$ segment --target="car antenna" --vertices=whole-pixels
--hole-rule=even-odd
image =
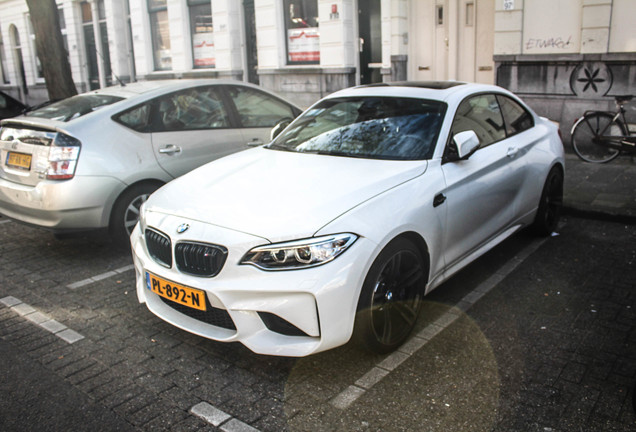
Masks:
[[[111,70],[111,73],[116,79],[121,86],[121,87],[125,87],[126,86],[124,82],[120,79],[118,75],[116,74]],[[96,45],[95,50],[96,52],[102,60],[102,61],[106,61],[105,60],[102,54],[97,48],[97,46]]]

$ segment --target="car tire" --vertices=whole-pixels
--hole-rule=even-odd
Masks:
[[[114,205],[111,213],[110,224],[110,233],[114,242],[120,245],[128,245],[130,241],[130,235],[139,219],[139,211],[141,206],[153,192],[157,190],[161,185],[156,183],[142,183],[133,186],[125,191],[119,196]]]
[[[358,304],[354,327],[353,339],[356,344],[365,349],[377,353],[385,353],[393,351],[406,341],[414,327],[420,310],[421,300],[425,291],[427,273],[426,264],[419,249],[412,242],[405,238],[397,238],[387,245],[380,253],[371,266],[363,284]]]
[[[560,168],[556,166],[551,169],[548,175],[543,188],[536,216],[532,226],[534,233],[540,236],[548,236],[556,230],[560,217],[563,201],[563,174]]]

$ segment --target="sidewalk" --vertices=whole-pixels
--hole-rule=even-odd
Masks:
[[[602,164],[586,163],[568,150],[566,143],[564,199],[564,213],[569,214],[618,221],[632,224],[636,224],[636,158],[623,155],[608,163]]]

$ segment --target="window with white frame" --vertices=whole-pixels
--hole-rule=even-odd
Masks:
[[[188,0],[193,54],[193,64],[194,68],[214,68],[216,63],[213,27],[213,22],[211,0]]]
[[[0,33],[0,72],[3,84],[8,84],[10,83],[9,78],[6,67],[6,62],[5,49],[4,45],[1,30]]]
[[[31,48],[31,57],[32,63],[35,67],[36,76],[35,76],[37,81],[43,81],[44,79],[43,69],[41,63],[37,54],[36,40],[34,31],[30,17],[27,13],[26,20],[28,29],[29,37]]]
[[[68,42],[67,31],[66,27],[64,11],[62,7],[58,7],[58,16],[60,27],[61,32],[63,39],[63,43],[68,58],[69,55]]]
[[[154,66],[155,70],[168,70],[172,69],[172,60],[167,4],[167,0],[148,0],[148,8],[152,39]]]
[[[320,40],[318,10],[318,0],[284,0],[284,18],[287,47],[287,64],[318,64],[320,61]]]

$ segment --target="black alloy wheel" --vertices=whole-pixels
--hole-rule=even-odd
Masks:
[[[555,165],[550,171],[546,180],[541,196],[537,213],[533,226],[535,233],[542,236],[547,236],[556,230],[559,221],[563,203],[563,175],[561,169]]]
[[[426,281],[426,273],[421,253],[412,242],[403,238],[398,238],[392,242],[379,254],[368,273],[361,292],[354,331],[354,338],[367,349],[379,353],[391,352],[405,342],[415,325],[419,312]]]
[[[129,245],[129,238],[140,217],[140,210],[141,206],[155,190],[159,188],[161,184],[153,183],[142,183],[132,187],[124,192],[117,200],[112,210],[110,228],[113,239],[116,243],[125,246]]]

